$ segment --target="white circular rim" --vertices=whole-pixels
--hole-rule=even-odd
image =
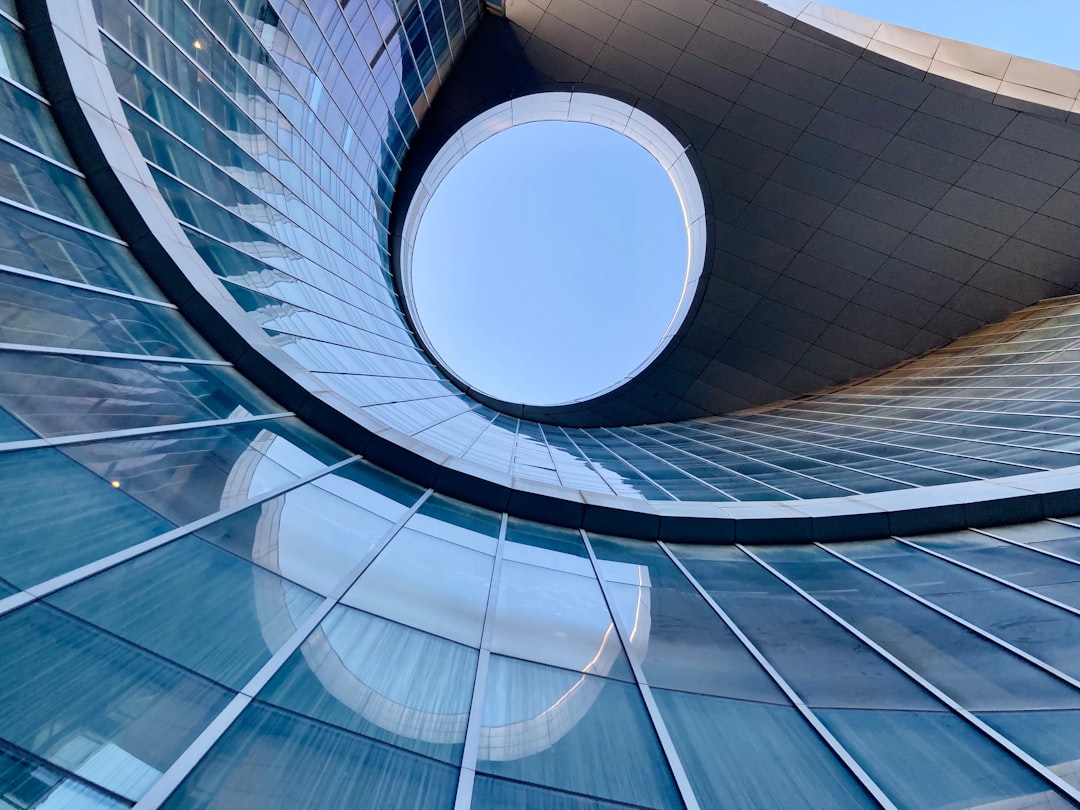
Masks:
[[[639,375],[661,352],[681,327],[694,299],[704,266],[706,231],[704,200],[699,181],[687,155],[687,148],[663,125],[645,112],[613,98],[592,93],[571,91],[538,93],[520,97],[491,108],[467,123],[450,138],[427,167],[410,203],[404,222],[398,269],[406,306],[424,348],[444,368],[471,390],[504,401],[468,384],[439,353],[423,329],[414,299],[412,265],[416,237],[424,214],[435,191],[450,172],[464,157],[487,139],[514,126],[539,122],[563,122],[588,123],[608,128],[629,138],[649,152],[667,173],[678,196],[687,233],[687,259],[682,290],[677,307],[658,342],[642,362],[621,379],[589,395],[558,403],[527,407],[548,408],[587,402],[625,385]]]

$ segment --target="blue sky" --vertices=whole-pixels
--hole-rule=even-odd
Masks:
[[[416,312],[433,347],[461,380],[507,401],[553,404],[593,394],[629,374],[650,354],[677,308],[686,268],[686,234],[681,209],[670,179],[650,153],[625,136],[591,124],[548,122],[518,126],[490,138],[464,157],[437,189],[423,217],[412,264]]]
[[[586,124],[548,124],[518,126],[489,140],[468,155],[441,184],[424,218],[413,265],[417,312],[435,349],[462,380],[495,396],[514,402],[550,404],[588,396],[623,378],[650,353],[675,309],[685,267],[685,234],[674,191],[655,161],[629,138]],[[1080,0],[834,0],[829,4],[882,20],[1080,70]]]

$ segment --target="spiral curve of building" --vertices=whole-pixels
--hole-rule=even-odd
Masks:
[[[1080,73],[795,0],[0,0],[0,504],[0,808],[544,808],[1048,808],[1080,806],[1080,370]],[[410,249],[410,213],[439,172],[486,136],[529,120],[592,120],[635,135],[676,179],[697,180],[701,196],[682,195],[693,250],[682,323],[631,378],[589,400],[542,408],[492,400],[451,377],[410,319],[401,263]]]

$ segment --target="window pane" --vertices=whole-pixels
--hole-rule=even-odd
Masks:
[[[470,648],[362,612],[339,606],[335,608],[260,694],[260,699],[387,743],[454,764],[460,764],[478,655]]]
[[[458,774],[456,768],[341,730],[292,715],[255,702],[247,708],[163,806],[172,810],[294,810],[298,808],[374,808],[381,810],[450,810],[453,806]]]

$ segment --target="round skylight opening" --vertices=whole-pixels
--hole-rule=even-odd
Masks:
[[[683,146],[669,130],[640,110],[610,98],[588,93],[543,93],[520,98],[486,111],[459,130],[430,163],[405,217],[399,270],[408,308],[423,344],[444,370],[465,387],[506,403],[547,406],[585,401],[624,385],[649,364],[679,329],[693,300],[704,259],[704,207],[701,190]]]

